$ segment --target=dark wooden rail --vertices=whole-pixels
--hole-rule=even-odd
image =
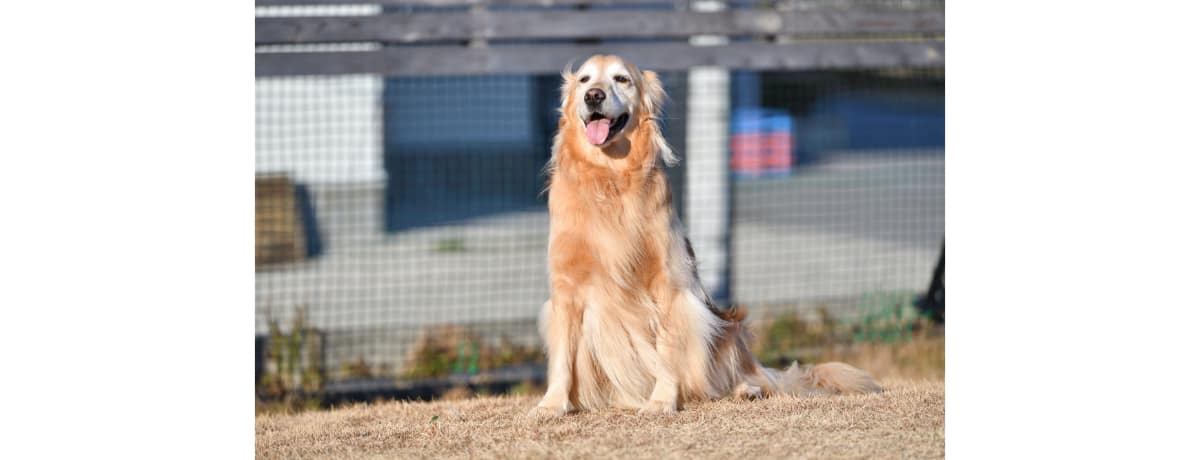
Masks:
[[[730,10],[715,12],[673,11],[566,11],[560,10],[505,12],[474,12],[387,14],[373,16],[256,18],[256,42],[260,44],[346,42],[380,42],[403,43],[479,39],[552,39],[685,37],[704,34],[734,36],[786,34],[812,36],[834,35],[845,36],[887,34],[942,35],[944,27],[943,11],[923,10],[864,10],[824,9],[810,11]]]
[[[256,45],[270,46],[256,51],[256,76],[363,74],[418,75],[512,73],[556,73],[569,61],[579,62],[595,53],[618,54],[658,70],[681,70],[697,66],[791,70],[845,68],[931,67],[944,66],[944,13],[942,8],[906,8],[730,9],[712,12],[662,9],[547,9],[536,5],[572,5],[584,2],[569,0],[373,0],[365,4],[478,5],[444,12],[390,13],[363,16],[287,17],[256,17]],[[375,43],[377,49],[366,51],[310,51],[286,49],[293,45],[318,46],[335,43]],[[256,0],[258,6],[293,5],[363,4],[363,0]],[[727,37],[731,43],[714,46],[693,46],[684,40],[697,35]],[[589,4],[646,4],[673,5],[678,2],[613,0]],[[493,5],[535,5],[518,9],[489,9]],[[555,40],[544,44],[511,44],[523,40]],[[641,43],[601,41],[614,39],[639,39]]]

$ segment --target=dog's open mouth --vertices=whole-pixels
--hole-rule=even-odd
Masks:
[[[585,122],[585,132],[588,139],[593,145],[601,145],[606,143],[612,139],[616,134],[620,132],[627,122],[629,117],[627,113],[622,114],[614,120],[605,116],[598,112],[593,112]]]

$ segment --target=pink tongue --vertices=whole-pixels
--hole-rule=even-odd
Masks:
[[[586,135],[588,139],[592,144],[597,145],[603,144],[607,138],[610,126],[610,119],[600,119],[598,120],[591,121],[586,124]]]

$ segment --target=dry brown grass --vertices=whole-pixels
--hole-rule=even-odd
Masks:
[[[260,415],[256,417],[256,455],[261,458],[548,458],[889,458],[944,458],[944,385],[941,381],[884,379],[885,392],[879,394],[812,398],[777,397],[759,401],[718,401],[691,405],[673,416],[638,416],[635,412],[614,410],[570,415],[561,419],[541,420],[526,418],[525,412],[537,402],[535,397],[484,397],[460,401],[375,403],[290,415]]]

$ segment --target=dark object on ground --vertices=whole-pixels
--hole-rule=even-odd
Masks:
[[[915,303],[919,311],[933,319],[939,324],[945,324],[944,311],[945,296],[944,287],[944,261],[945,245],[943,241],[941,252],[930,285],[926,294],[917,299]]]

